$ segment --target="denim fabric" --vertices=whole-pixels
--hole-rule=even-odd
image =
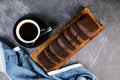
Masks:
[[[45,73],[43,69],[33,62],[29,55],[28,55],[22,50],[21,49],[16,52],[6,44],[4,43],[2,43],[2,45],[4,52],[6,64],[6,71],[9,76],[12,80],[97,80],[95,76],[90,72],[82,66],[76,67],[74,67],[70,69],[64,71],[64,68],[63,71],[55,74],[50,75],[46,73]],[[62,69],[58,70],[61,71],[61,70]]]
[[[63,70],[62,69],[56,71],[57,72],[58,72],[58,73],[55,74],[53,72],[53,75],[49,75],[55,78],[57,80],[97,80],[95,77],[95,76],[82,66],[75,67],[80,64],[74,64],[72,65],[73,67],[67,70]],[[60,73],[58,71],[61,71],[62,70],[62,72],[60,72]],[[66,67],[66,68],[70,68],[68,67],[70,66]],[[63,69],[64,69],[64,68],[63,67]]]
[[[4,55],[3,53],[4,53],[1,41],[0,43],[0,72],[2,72],[6,73],[6,68]]]

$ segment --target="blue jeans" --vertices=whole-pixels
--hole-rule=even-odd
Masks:
[[[3,68],[6,68],[2,71],[5,72],[11,79],[12,80],[97,80],[97,78],[90,72],[84,67],[81,64],[77,63],[79,64],[74,64],[70,66],[62,68],[58,70],[53,71],[46,73],[45,74],[44,70],[35,63],[32,60],[28,54],[27,54],[22,50],[18,47],[17,47],[13,49],[11,48],[6,44],[0,41],[0,48],[2,52],[0,52],[0,54],[4,54],[3,58],[4,60],[2,61],[5,61],[5,65],[3,63],[2,67],[4,65],[4,66],[1,70],[1,72]]]

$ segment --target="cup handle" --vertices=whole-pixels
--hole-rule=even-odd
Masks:
[[[52,28],[50,27],[48,27],[47,30],[44,30],[46,31],[39,35],[42,36],[51,31],[52,31]]]
[[[42,36],[51,31],[52,31],[52,28],[50,27],[48,27],[47,30],[42,30],[44,31],[46,31],[39,35]],[[28,47],[29,47],[35,44],[35,42],[31,43],[29,46],[25,45]]]

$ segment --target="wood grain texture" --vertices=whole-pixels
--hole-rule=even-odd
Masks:
[[[97,20],[93,15],[89,9],[87,8],[85,8],[81,11],[72,19],[65,25],[52,36],[45,42],[35,50],[33,51],[31,55],[30,55],[33,60],[47,72],[58,69],[65,64],[66,60],[67,61],[74,55],[82,48],[97,35],[101,32],[104,28]],[[60,61],[62,62],[56,63],[48,57],[48,59],[46,56],[44,52],[43,51],[52,44],[56,39],[57,41],[64,51],[68,53],[69,55],[62,60]],[[82,38],[83,39],[85,40],[81,42],[82,43],[75,48],[73,47],[72,46],[68,41],[67,43],[67,40],[64,35],[61,34],[63,33],[68,29],[70,28],[71,26],[75,31],[73,33],[77,32],[76,33],[74,36],[76,36],[77,39],[77,36],[83,37]],[[78,30],[78,27],[73,27],[73,24],[77,24],[75,23],[78,22],[85,28],[81,28],[83,29],[80,33],[80,30]],[[60,51],[58,47],[58,51],[59,52],[55,51],[53,52],[57,52],[56,54],[62,51],[61,49]],[[84,37],[86,34],[83,34],[86,32],[87,34],[88,37],[86,38]],[[86,31],[84,31],[85,30],[86,28]],[[62,52],[61,55],[63,54]],[[88,34],[89,32],[89,36]],[[87,20],[89,21],[86,21]]]

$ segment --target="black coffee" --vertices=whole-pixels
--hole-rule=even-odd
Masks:
[[[19,32],[21,37],[25,40],[29,41],[35,39],[38,33],[38,29],[37,28],[34,24],[30,23],[24,23],[20,28]]]

